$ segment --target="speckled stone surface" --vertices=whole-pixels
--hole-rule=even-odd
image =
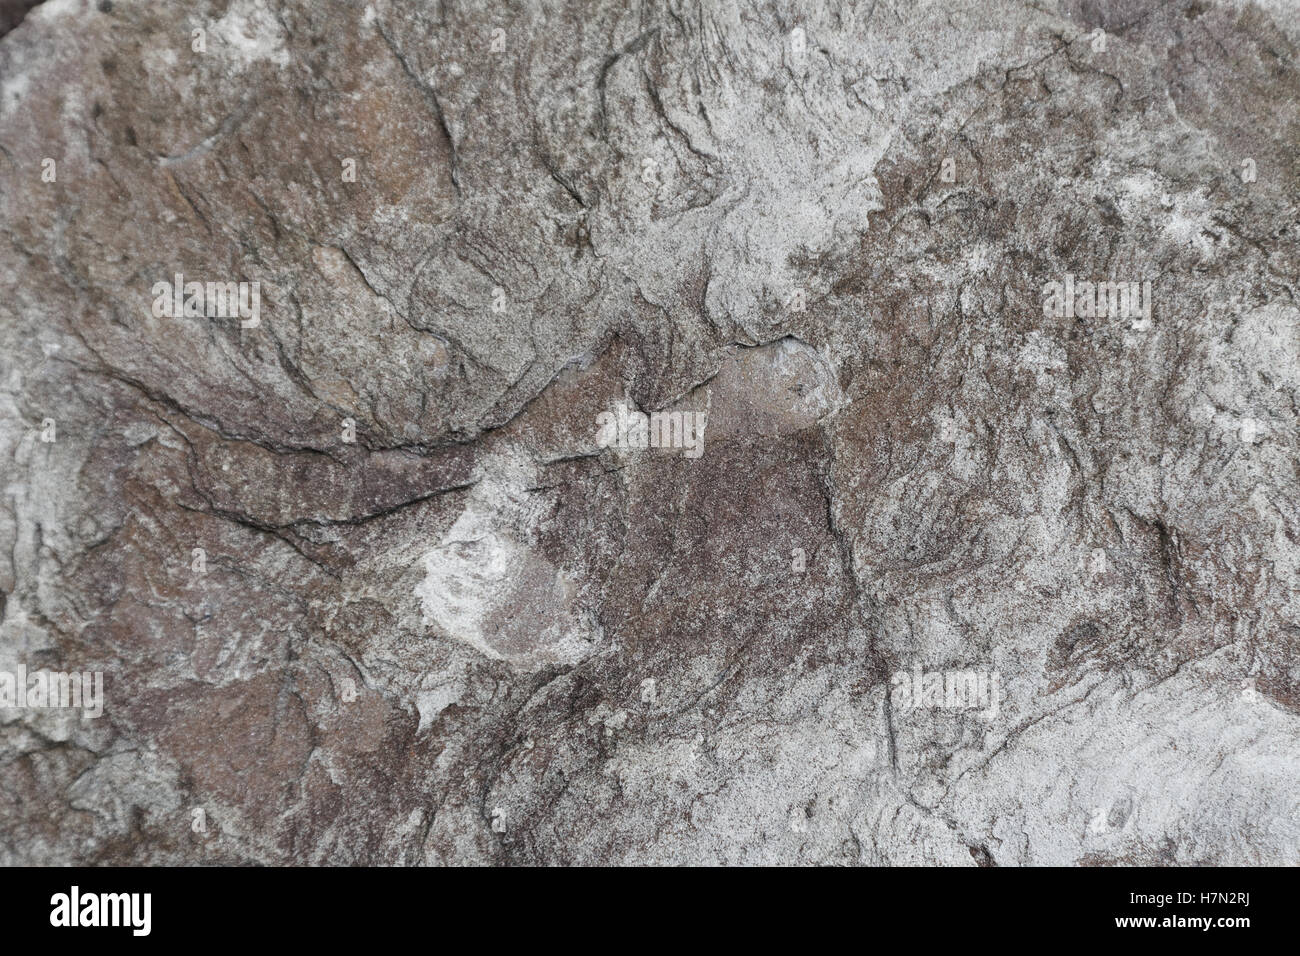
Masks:
[[[1097,865],[1300,863],[1300,312],[1299,5],[1268,2],[571,2],[567,3],[49,0],[5,7],[0,55],[0,671],[102,672],[103,711],[0,705],[0,863]],[[251,310],[171,307],[176,278],[243,285]]]

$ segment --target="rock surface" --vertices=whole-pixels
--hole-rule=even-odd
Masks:
[[[790,864],[1300,864],[1300,317],[1296,299],[1300,249],[1300,9],[1282,0],[778,3],[569,3],[45,0],[0,39],[0,479],[0,668],[104,673],[103,716],[45,707],[0,708],[0,863]],[[185,280],[257,284],[259,314],[158,315],[155,287]],[[1044,298],[1069,281],[1150,283],[1150,314],[1055,312]]]

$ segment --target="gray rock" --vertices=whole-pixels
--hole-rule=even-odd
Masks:
[[[103,676],[102,716],[26,697],[0,709],[0,863],[384,863],[1300,864],[1300,313],[1296,303],[1300,16],[1283,1],[814,4],[489,3],[49,0],[0,21],[0,440],[0,675],[35,671]]]

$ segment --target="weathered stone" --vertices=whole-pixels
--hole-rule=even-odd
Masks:
[[[103,717],[50,707],[0,708],[0,863],[760,863],[945,864],[1300,863],[1299,235],[1300,16],[1278,0],[800,4],[490,4],[48,0],[0,10],[0,225],[0,671],[104,672]],[[210,297],[206,283],[244,283],[244,312]],[[653,437],[639,443],[599,425],[644,416]],[[194,315],[183,308],[189,282],[205,284]]]

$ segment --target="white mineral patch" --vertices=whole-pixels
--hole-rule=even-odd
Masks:
[[[234,0],[222,17],[212,22],[211,31],[220,42],[218,47],[241,70],[259,61],[265,60],[284,67],[289,61],[283,29],[263,0]]]
[[[575,589],[566,576],[527,545],[526,540],[538,517],[527,490],[537,471],[524,456],[508,453],[485,462],[463,511],[438,544],[423,557],[425,577],[417,589],[426,624],[470,646],[491,659],[504,659],[525,668],[551,662],[574,662],[589,653],[596,638],[590,618],[575,605]]]

